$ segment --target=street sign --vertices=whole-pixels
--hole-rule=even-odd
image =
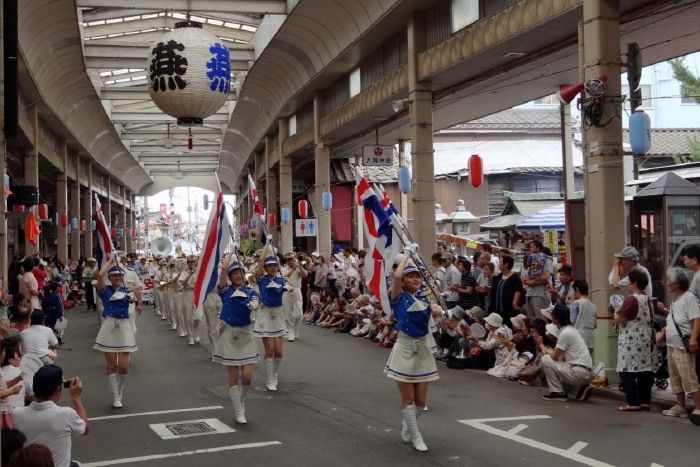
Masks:
[[[393,162],[393,157],[394,147],[391,145],[377,145],[375,146],[363,146],[363,165],[368,166],[392,166]]]
[[[313,237],[317,236],[318,223],[317,219],[310,218],[308,219],[297,219],[295,222],[295,237]]]
[[[557,231],[552,229],[545,230],[545,245],[553,252],[558,252],[558,238]]]

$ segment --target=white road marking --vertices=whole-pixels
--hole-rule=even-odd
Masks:
[[[171,410],[156,411],[140,413],[124,414],[89,418],[88,421],[95,421],[102,420],[117,419],[140,416],[160,415],[165,414],[175,413],[190,412],[212,410],[223,409],[223,406],[209,406],[207,407],[191,408]]]
[[[524,424],[520,424],[510,430],[508,430],[508,433],[512,434],[516,434],[525,429],[529,426]]]
[[[211,419],[191,420],[165,423],[151,424],[148,426],[164,440],[180,439],[187,437],[228,433],[232,433],[237,431],[217,419],[213,418]],[[209,431],[197,433],[177,434],[170,430],[168,426],[184,424],[193,424],[195,423],[204,424],[215,431]]]
[[[661,465],[656,463],[653,463],[649,466],[652,467],[665,467]]]
[[[588,446],[588,443],[580,441],[579,441],[575,443],[566,451],[573,453],[578,453],[582,450],[587,446]]]
[[[242,444],[189,451],[177,452],[144,456],[118,459],[88,463],[82,463],[82,467],[98,467],[148,461],[167,458],[178,457],[219,452],[250,448],[263,447],[283,444],[278,441],[271,441],[269,442],[263,442]]]
[[[532,416],[509,417],[486,419],[459,420],[459,422],[478,429],[510,440],[537,449],[566,458],[579,463],[593,467],[615,467],[610,464],[588,457],[572,451],[559,448],[512,433],[484,424],[486,422],[510,421],[540,419],[549,419],[552,417],[545,415],[536,415]],[[572,448],[578,446],[577,442]]]

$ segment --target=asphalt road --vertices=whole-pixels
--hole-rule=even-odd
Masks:
[[[133,356],[132,369],[125,391],[123,410],[112,409],[102,355],[90,347],[99,328],[94,312],[71,311],[65,346],[73,349],[60,351],[59,362],[67,377],[79,375],[85,384],[84,402],[91,421],[91,434],[73,441],[73,457],[85,465],[206,466],[249,462],[261,466],[389,466],[498,466],[523,464],[557,466],[695,466],[700,427],[656,413],[618,413],[616,401],[594,398],[584,403],[542,401],[546,388],[526,387],[487,376],[485,372],[452,370],[439,363],[440,380],[430,385],[429,410],[418,419],[429,453],[419,453],[400,441],[400,402],[395,383],[381,372],[389,352],[363,339],[309,326],[302,327],[301,340],[285,344],[279,392],[270,394],[260,387],[250,392],[247,404],[248,425],[236,425],[227,392],[225,369],[209,360],[209,352],[202,346],[189,346],[149,309],[139,319],[137,341],[140,350]],[[215,425],[217,420],[229,432],[163,439],[154,425],[207,420],[209,426]],[[254,386],[265,382],[261,363],[255,369]],[[71,404],[65,395],[62,404]]]

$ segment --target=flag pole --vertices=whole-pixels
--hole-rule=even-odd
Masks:
[[[442,305],[444,300],[440,291],[436,290],[437,281],[429,270],[425,261],[419,251],[411,251],[410,256],[413,261],[418,265],[418,271],[428,287],[431,291],[436,301]],[[410,233],[400,217],[393,212],[390,215],[392,228],[406,247],[414,243]],[[384,190],[375,184],[373,189],[376,196],[380,199],[384,199]],[[401,232],[397,226],[397,223],[401,227]],[[402,232],[405,236],[405,239],[402,235]],[[391,203],[390,198],[388,203]],[[382,196],[379,196],[380,192]]]

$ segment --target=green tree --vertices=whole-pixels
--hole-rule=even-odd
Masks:
[[[700,103],[700,78],[694,75],[683,62],[682,58],[677,58],[670,61],[673,70],[674,78],[681,82],[681,96],[692,96],[696,103]]]

